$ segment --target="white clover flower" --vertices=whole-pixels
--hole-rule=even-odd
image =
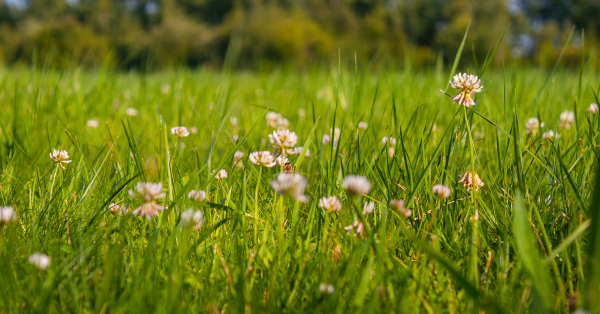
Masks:
[[[276,128],[278,125],[278,120],[283,118],[284,117],[280,114],[275,112],[269,112],[266,114],[267,126],[274,128]]]
[[[227,178],[227,174],[226,170],[222,169],[215,174],[215,179],[220,180]],[[214,169],[213,171],[213,175],[215,173]]]
[[[126,110],[126,114],[129,116],[138,116],[139,113],[137,109],[133,108],[127,108]]]
[[[541,125],[540,126],[540,122],[537,117],[532,117],[527,120],[525,125],[526,131],[527,134],[531,134],[531,136],[535,137],[537,134]]]
[[[365,232],[364,225],[360,219],[356,219],[353,223],[354,224],[347,226],[343,228],[348,231],[348,233],[349,235],[351,231],[354,231],[355,235],[358,236],[364,237],[365,235],[364,230]]]
[[[463,187],[467,188],[467,191],[471,191],[471,189],[473,189],[478,192],[480,188],[485,185],[482,181],[477,173],[473,171],[466,171],[466,172],[460,175],[460,179],[458,182],[463,184]]]
[[[230,118],[230,122],[232,126],[236,126],[238,125],[238,121],[236,117],[235,116],[231,116]]]
[[[189,208],[181,214],[181,219],[185,228],[190,228],[193,230],[200,230],[202,227],[205,221],[203,212],[200,210],[194,210],[191,208]]]
[[[242,151],[236,151],[234,154],[234,161],[236,161],[241,160],[244,156],[244,152]]]
[[[373,212],[374,210],[375,205],[374,202],[365,202],[363,206],[363,208],[362,215],[365,216]]]
[[[350,175],[345,177],[342,183],[342,188],[351,194],[358,195],[365,195],[369,193],[371,188],[370,182],[365,177],[361,176]]]
[[[564,129],[562,128],[569,130],[571,127],[570,123],[573,123],[575,119],[575,116],[573,111],[565,110],[560,115],[560,120],[559,129]]]
[[[366,130],[368,128],[368,124],[365,122],[361,122],[363,121],[359,122],[357,127],[358,127],[359,130]]]
[[[125,207],[120,205],[116,203],[111,203],[108,207],[110,213],[117,216],[124,216],[127,214],[127,210]]]
[[[138,182],[134,189],[129,189],[128,194],[133,198],[143,199],[142,204],[131,213],[135,216],[140,216],[145,218],[151,220],[153,216],[157,216],[159,211],[164,209],[164,207],[154,202],[154,200],[164,198],[165,194],[162,190],[162,183]]]
[[[291,197],[300,202],[305,202],[309,199],[304,193],[307,184],[306,179],[301,176],[297,174],[289,173],[279,173],[276,180],[271,181],[270,185],[272,189],[276,191],[280,195],[286,195]]]
[[[390,136],[389,141],[390,146],[394,146],[398,143],[397,142],[396,138]],[[382,146],[383,145],[386,145],[388,141],[388,137],[384,136],[381,141]]]
[[[188,199],[199,202],[203,202],[206,198],[206,192],[201,190],[191,190],[188,194]]]
[[[87,126],[87,127],[95,129],[96,128],[99,126],[99,122],[95,119],[92,119],[88,120],[86,124]]]
[[[277,122],[277,129],[280,130],[284,130],[288,128],[289,126],[289,121],[285,118],[279,118],[281,119],[277,119],[276,124]]]
[[[444,185],[438,184],[439,185],[434,185],[432,188],[432,193],[438,197],[439,199],[443,199],[448,198],[451,194],[451,192],[450,188]]]
[[[198,131],[197,127],[193,126],[191,126],[189,131],[193,134],[197,134],[198,132]]]
[[[293,132],[288,131],[290,130],[278,130],[268,135],[270,143],[276,147],[281,150],[283,155],[288,149],[292,149],[297,143],[297,135]]]
[[[16,212],[13,208],[13,207],[8,206],[6,207],[0,207],[0,227],[4,225],[8,224],[18,219],[17,218]]]
[[[35,253],[29,256],[29,263],[41,270],[46,270],[49,266],[51,262],[51,261],[50,257],[44,254],[40,253]]]
[[[177,126],[170,129],[171,134],[178,137],[185,137],[189,136],[190,133],[188,131],[186,127],[181,126]]]
[[[69,156],[67,152],[63,150],[58,150],[54,149],[49,155],[49,156],[52,160],[53,165],[54,164],[58,164],[62,169],[66,169],[65,168],[62,164],[67,164],[71,162],[71,160],[68,160]]]
[[[161,84],[160,89],[161,93],[164,94],[168,94],[170,90],[170,85],[165,83],[163,84]]]
[[[325,135],[324,134],[322,138],[322,142],[325,146],[326,145],[331,143],[331,136],[327,134],[326,134]]]
[[[336,143],[338,142],[341,135],[341,129],[336,127],[337,128],[330,128],[330,136],[334,137],[333,138],[334,143]]]
[[[319,287],[319,292],[322,294],[333,294],[335,289],[333,285],[322,283]]]
[[[389,147],[388,152],[388,154],[390,158],[394,156],[395,154],[395,148],[393,147]]]
[[[481,92],[483,86],[480,85],[481,82],[477,76],[464,73],[459,73],[453,77],[453,82],[450,82],[452,88],[461,90],[458,94],[451,98],[455,101],[453,102],[468,107],[476,105],[473,100],[471,95],[475,93]]]
[[[282,166],[289,162],[288,158],[284,156],[278,156],[275,160],[276,164],[280,166]]]
[[[588,111],[591,114],[597,114],[599,112],[599,108],[598,104],[594,103],[593,103],[589,106]]]
[[[405,218],[411,216],[412,212],[411,210],[405,207],[405,203],[404,200],[392,199],[390,202],[390,206],[394,211],[399,213]]]
[[[305,118],[306,116],[306,110],[303,108],[299,108],[297,111],[298,118],[301,120]]]
[[[239,168],[244,168],[244,166],[242,160],[245,154],[241,151],[236,151],[234,154],[233,158],[233,162],[236,167]]]
[[[300,155],[302,153],[303,147],[301,146],[299,147],[297,147],[291,150],[288,150],[288,154],[293,155]],[[305,153],[305,157],[309,157],[310,155],[310,149],[307,148],[306,152]]]
[[[558,138],[559,136],[558,134],[554,134],[556,133],[552,130],[548,130],[542,134],[542,138],[545,140],[554,140]]]
[[[342,205],[338,198],[334,196],[330,196],[332,197],[324,197],[319,200],[318,206],[328,212],[334,212],[341,211],[342,209]]]
[[[273,167],[276,164],[272,155],[269,151],[256,151],[258,152],[254,152],[249,155],[249,159],[253,164],[269,168]]]

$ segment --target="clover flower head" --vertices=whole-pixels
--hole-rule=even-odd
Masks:
[[[188,131],[186,127],[182,126],[177,126],[170,129],[171,134],[177,137],[185,137],[189,136],[190,132]]]
[[[557,139],[560,136],[557,134],[552,130],[548,130],[542,134],[542,138],[549,141]]]
[[[54,149],[48,156],[52,159],[52,163],[57,164],[63,169],[65,169],[64,165],[62,164],[67,164],[71,162],[71,160],[68,160],[69,156],[67,152],[63,150],[58,150]]]
[[[226,170],[222,169],[215,174],[215,179],[220,180],[227,178],[227,174]],[[215,173],[214,169],[213,171],[213,175]]]
[[[588,111],[591,114],[597,114],[599,112],[599,108],[598,104],[594,103],[593,103],[589,106]]]
[[[302,153],[303,147],[301,146],[297,147],[296,147],[293,149],[288,151],[288,154],[293,155],[300,155]],[[306,152],[305,153],[305,157],[309,157],[310,155],[310,149],[307,148]]]
[[[134,189],[129,189],[128,194],[133,198],[143,199],[143,203],[131,212],[135,216],[140,216],[145,218],[151,220],[153,216],[157,216],[159,211],[164,209],[164,207],[158,204],[153,200],[165,198],[165,194],[162,190],[162,183],[138,182]]]
[[[249,155],[249,159],[252,163],[256,165],[265,167],[270,168],[276,165],[273,155],[268,151],[256,151],[258,152],[254,152]]]
[[[370,182],[363,176],[350,175],[345,177],[342,183],[343,189],[349,193],[355,195],[365,195],[369,193],[371,188]]]
[[[283,116],[281,114],[274,112],[271,111],[266,114],[267,126],[274,128],[278,127],[278,120],[283,118]]]
[[[575,119],[575,116],[573,111],[565,110],[560,115],[560,120],[559,129],[564,129],[562,128],[569,130],[571,127],[570,123],[573,123]]]
[[[16,212],[13,208],[13,207],[8,206],[6,207],[0,207],[0,226],[2,226],[10,223],[18,219],[17,218]]]
[[[191,190],[188,194],[188,199],[198,202],[203,202],[206,198],[206,192],[201,190]]]
[[[450,82],[452,88],[461,90],[460,92],[451,99],[455,101],[453,102],[468,107],[476,105],[473,100],[471,95],[475,93],[481,92],[483,87],[479,78],[475,75],[471,75],[464,73],[459,73],[453,77],[453,81]]]
[[[451,195],[451,191],[449,187],[445,186],[446,185],[437,184],[432,187],[432,193],[438,197],[439,199],[443,199],[447,198]]]
[[[333,285],[322,283],[319,287],[319,292],[322,294],[333,294],[335,290]]]
[[[127,214],[127,210],[125,207],[120,205],[116,203],[111,203],[108,207],[110,213],[117,216],[124,216]]]
[[[191,208],[184,211],[181,215],[181,219],[185,228],[190,228],[193,230],[200,230],[202,227],[205,221],[203,212],[200,210],[195,210]]]
[[[348,231],[348,234],[350,234],[350,232],[354,231],[356,237],[363,237],[366,235],[364,225],[360,219],[356,219],[353,223],[354,224],[347,226],[343,228]]]
[[[49,266],[51,261],[50,257],[45,254],[41,253],[35,253],[29,256],[29,263],[33,265],[37,268],[41,270],[46,270]]]
[[[276,180],[271,181],[270,185],[272,189],[276,191],[280,195],[286,195],[291,197],[300,202],[305,202],[309,199],[304,193],[307,184],[306,179],[297,174],[283,172],[278,174]]]
[[[374,211],[375,204],[373,203],[375,202],[365,202],[363,206],[363,208],[362,215],[364,216],[368,215]]]
[[[409,209],[405,207],[405,203],[404,200],[392,199],[390,202],[390,206],[394,211],[399,213],[405,218],[409,217],[412,213],[413,212]]]
[[[297,136],[295,133],[288,130],[277,130],[268,135],[270,143],[282,151],[282,155],[288,150],[286,149],[291,149],[296,145],[297,141]]]
[[[535,117],[532,117],[528,119],[525,124],[526,132],[528,134],[530,134],[535,137],[541,126],[543,126],[543,124],[540,124],[540,123],[539,119]]]
[[[328,212],[334,212],[341,211],[342,209],[342,205],[338,198],[334,196],[329,196],[331,197],[324,197],[319,200],[318,206]]]
[[[397,142],[396,138],[390,136],[389,141],[390,146],[394,146],[398,143]],[[388,142],[388,137],[384,136],[381,141],[381,145],[386,145]]]
[[[95,129],[96,128],[100,125],[99,124],[98,120],[94,119],[91,119],[86,122],[87,127]]]
[[[276,164],[280,166],[282,166],[289,162],[288,158],[284,156],[278,156],[275,160]]]
[[[469,170],[460,175],[460,179],[458,182],[463,184],[463,187],[467,188],[467,191],[471,191],[473,189],[478,192],[480,188],[485,185],[476,172],[472,171]]]
[[[126,114],[129,116],[138,116],[139,113],[137,109],[133,108],[127,108],[126,110]]]

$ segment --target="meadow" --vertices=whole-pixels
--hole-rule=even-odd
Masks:
[[[178,69],[146,74],[99,70],[0,69],[0,206],[4,206],[0,227],[0,312],[89,313],[285,313],[503,313],[597,311],[599,301],[600,257],[598,173],[598,130],[597,95],[600,77],[583,63],[581,69],[549,71],[508,63],[501,69],[438,65],[428,70],[374,69],[362,63],[346,67],[335,62],[300,71],[284,70],[247,72]],[[483,89],[473,94],[475,106],[456,105],[441,89],[453,97],[458,91],[448,83],[459,71],[479,75]],[[469,182],[467,171],[475,171],[481,181]]]

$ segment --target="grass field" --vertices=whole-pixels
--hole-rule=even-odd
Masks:
[[[598,168],[598,115],[587,112],[600,83],[597,73],[560,70],[553,72],[514,66],[479,73],[483,90],[475,95],[476,107],[467,108],[455,103],[438,89],[456,95],[448,82],[454,74],[470,70],[437,67],[428,71],[372,70],[363,65],[343,71],[335,64],[301,72],[285,71],[246,73],[176,70],[146,75],[84,70],[55,71],[11,69],[0,70],[0,206],[12,206],[18,218],[0,227],[0,312],[105,313],[199,312],[218,313],[377,313],[473,313],[568,312],[583,307],[593,314],[598,308],[600,275],[599,192],[594,193]],[[296,133],[296,147],[308,148],[309,154],[288,154],[293,171],[307,180],[305,203],[297,192],[278,195],[271,185],[284,167],[261,167],[247,158],[254,151],[276,152],[267,138],[279,127]],[[367,194],[352,195],[341,186],[348,175],[365,176],[371,184]],[[470,169],[476,171],[484,184],[478,191],[464,189],[459,176]],[[133,192],[139,182],[161,183],[159,190],[143,199]],[[320,198],[336,195],[343,209],[331,213],[318,206]],[[148,219],[134,215],[138,206],[168,207]],[[49,155],[54,149],[67,151],[69,163],[54,163]],[[443,200],[431,192],[437,183],[448,186],[452,194]],[[173,126],[186,126],[190,136],[180,138],[170,133]],[[545,124],[535,133],[525,125],[532,116]],[[190,190],[206,191],[206,199],[189,199]],[[122,207],[126,215],[114,214],[108,209],[112,202]],[[188,209],[202,211],[204,221],[190,218]],[[573,121],[560,121],[562,111],[574,111]],[[362,214],[364,202],[374,202],[374,212]],[[226,170],[228,176],[218,181],[212,171]],[[542,135],[550,129],[560,135],[553,140]],[[36,252],[46,254],[51,261],[29,257]],[[339,127],[339,137],[329,129]]]

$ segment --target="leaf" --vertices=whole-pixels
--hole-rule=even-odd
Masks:
[[[529,219],[524,206],[521,192],[517,191],[514,205],[513,224],[515,240],[519,257],[524,268],[526,274],[530,279],[536,293],[535,295],[540,299],[541,303],[534,302],[532,306],[538,305],[543,307],[539,312],[548,312],[552,307],[553,302],[552,291],[552,284],[548,273],[545,268],[537,248],[534,247],[535,239],[530,227]]]

